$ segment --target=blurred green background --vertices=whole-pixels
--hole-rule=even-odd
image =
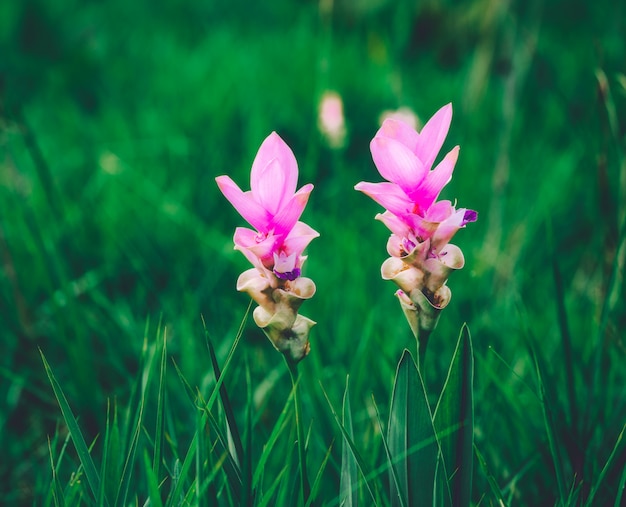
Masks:
[[[318,463],[339,432],[320,391],[319,380],[338,406],[348,373],[361,440],[371,439],[371,393],[381,407],[387,406],[393,373],[402,348],[415,346],[389,283],[379,279],[388,230],[373,218],[380,207],[352,187],[359,181],[381,181],[368,151],[382,112],[408,106],[424,121],[448,101],[454,104],[454,119],[443,150],[462,146],[454,177],[441,196],[478,211],[479,219],[454,237],[466,256],[466,267],[449,279],[453,297],[430,343],[426,381],[434,393],[441,388],[459,329],[467,321],[476,353],[476,442],[499,483],[521,506],[554,504],[556,491],[528,345],[533,344],[548,370],[547,392],[553,406],[567,478],[584,479],[583,489],[599,475],[626,419],[626,317],[623,282],[626,193],[626,4],[618,1],[550,0],[344,0],[247,2],[242,0],[91,0],[6,0],[0,3],[0,451],[0,503],[38,504],[51,482],[47,436],[65,431],[37,349],[43,350],[90,439],[102,431],[108,398],[127,402],[144,342],[153,343],[159,319],[167,330],[168,351],[192,385],[205,389],[212,381],[201,315],[223,358],[245,313],[249,299],[235,290],[237,275],[249,265],[232,247],[232,231],[245,223],[219,193],[213,178],[227,173],[246,190],[253,157],[264,138],[274,129],[290,145],[300,164],[299,186],[310,181],[316,185],[303,219],[322,234],[309,247],[305,275],[315,280],[319,292],[301,311],[319,323],[313,330],[311,355],[303,362],[305,418],[313,421],[310,461]],[[282,360],[250,321],[241,346],[241,369],[249,367],[255,396],[264,411],[258,428],[271,428],[276,406],[282,406],[290,388]],[[317,129],[318,102],[326,90],[336,90],[343,99],[347,136],[342,148],[331,148]],[[194,415],[175,376],[171,380],[170,402],[181,441]],[[337,497],[339,444],[324,475],[324,500]],[[621,448],[600,494],[613,499],[626,454]],[[227,381],[237,407],[246,403],[243,372]],[[474,501],[489,490],[483,473],[475,472]],[[366,456],[376,457],[380,448],[362,441]]]

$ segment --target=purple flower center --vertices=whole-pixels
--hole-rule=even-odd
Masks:
[[[402,243],[402,247],[408,255],[416,246],[416,243],[407,238],[403,238]]]
[[[465,211],[462,225],[464,225],[471,222],[476,222],[477,220],[477,212],[469,209]]]
[[[296,267],[292,271],[288,272],[282,273],[274,269],[274,273],[279,279],[292,281],[299,277],[301,274],[301,269]]]

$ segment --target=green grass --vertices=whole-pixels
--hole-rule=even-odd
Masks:
[[[282,358],[246,315],[250,300],[234,289],[238,274],[249,266],[232,247],[232,231],[245,223],[218,192],[213,178],[226,173],[245,188],[254,156],[262,140],[275,129],[292,148],[300,165],[300,183],[316,184],[303,219],[322,234],[309,246],[305,274],[316,282],[317,294],[301,311],[319,323],[312,330],[311,354],[300,364],[299,396],[311,493],[320,505],[339,505],[343,469],[362,504],[387,504],[390,476],[383,439],[399,357],[415,344],[389,283],[379,279],[388,231],[373,218],[380,207],[352,189],[359,180],[380,181],[368,150],[382,111],[408,105],[424,120],[446,102],[453,102],[455,116],[443,150],[462,145],[454,177],[442,195],[479,212],[479,219],[453,238],[465,253],[466,266],[448,280],[453,296],[431,338],[423,377],[432,411],[442,390],[462,324],[471,330],[474,358],[474,469],[471,498],[475,505],[619,505],[625,480],[626,450],[622,438],[626,415],[626,296],[623,282],[626,246],[626,90],[625,7],[616,2],[526,2],[458,1],[335,1],[332,12],[320,10],[324,2],[185,2],[32,0],[0,4],[0,340],[0,503],[9,505],[178,504],[230,505],[240,493],[260,505],[294,505],[301,489],[292,386]],[[325,89],[336,89],[344,99],[348,136],[344,149],[330,150],[316,130],[317,101]],[[345,435],[351,436],[359,467],[342,450]],[[349,374],[349,419],[340,413]]]

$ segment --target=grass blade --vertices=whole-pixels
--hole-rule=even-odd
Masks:
[[[302,418],[302,410],[299,390],[300,376],[297,365],[289,360],[284,356],[291,377],[293,388],[293,394],[295,421],[297,435],[299,467],[300,473],[300,487],[301,503],[306,504],[310,496],[310,486],[307,469],[306,450],[306,440],[304,434],[304,428]]]
[[[285,404],[277,420],[267,441],[264,446],[253,475],[252,484],[253,489],[258,486],[263,474],[266,464],[279,437],[287,427],[288,418],[293,413],[288,409],[291,405],[294,393],[292,387],[292,391]]]
[[[52,475],[51,485],[50,490],[53,500],[55,506],[65,505],[65,500],[62,487],[59,480],[57,473],[57,467],[54,462],[53,445],[48,437],[48,448],[50,459],[50,463]],[[58,435],[58,431],[55,437],[55,445]]]
[[[185,483],[185,479],[187,476],[196,456],[199,437],[200,432],[204,431],[207,420],[207,416],[204,412],[197,426],[196,430],[183,460],[183,462],[179,469],[178,479],[175,486],[172,490],[168,499],[167,505],[179,505]]]
[[[342,441],[342,455],[340,485],[340,505],[347,507],[356,507],[358,502],[358,478],[357,463],[344,438]],[[348,436],[353,439],[353,433],[352,416],[349,398],[349,377],[347,377],[343,401],[343,425]]]
[[[395,481],[391,481],[391,493],[392,505],[396,505],[399,497],[404,505],[432,505],[438,450],[432,417],[424,386],[416,365],[408,350],[405,350],[398,365],[394,382],[388,427],[387,440],[391,461],[390,465],[397,475],[399,489],[395,491]]]
[[[137,412],[135,428],[129,444],[129,447],[122,473],[119,489],[116,498],[115,505],[127,505],[128,494],[129,494],[131,480],[133,473],[136,453],[143,423],[144,407],[144,400],[143,395]]]
[[[340,429],[345,442],[348,446],[363,477],[365,485],[372,499],[373,505],[378,505],[377,498],[378,496],[374,486],[369,482],[370,473],[364,461],[358,452],[352,439],[341,422],[324,388],[320,382],[322,392],[328,403],[332,414]]]
[[[226,373],[229,368],[242,335],[244,326],[251,306],[250,304],[247,309],[226,359],[219,378],[216,382],[209,397],[208,401],[200,403],[198,407],[202,410],[203,415],[189,446],[180,470],[179,480],[170,495],[168,505],[177,505],[176,500],[181,497],[186,477],[194,461],[198,447],[199,432],[203,431],[209,417],[209,412],[218,395]],[[185,388],[185,390],[193,403],[198,404],[198,396],[196,396],[176,364],[174,363],[179,377]]]
[[[551,410],[546,398],[545,386],[543,381],[543,377],[538,357],[531,347],[531,353],[533,360],[535,366],[538,384],[540,401],[544,419],[544,424],[550,450],[552,456],[554,469],[558,487],[560,500],[563,501],[567,498],[564,477],[563,479],[562,463],[561,458],[557,444],[554,428],[554,423]]]
[[[591,489],[585,505],[593,506],[593,501],[597,492],[599,489],[606,475],[616,456],[625,432],[626,428],[626,423],[622,428],[622,429],[612,450],[597,480]],[[621,489],[619,493],[621,496]]]
[[[625,466],[622,473],[618,487],[615,501],[614,506],[614,507],[618,507],[622,506],[622,498],[624,491],[626,487],[626,466]]]
[[[269,505],[275,493],[278,488],[282,483],[283,477],[290,466],[286,466],[282,468],[275,478],[274,482],[260,500],[258,507],[265,507]]]
[[[197,446],[195,454],[195,462],[196,474],[195,478],[196,500],[198,503],[198,507],[204,507],[206,503],[204,496],[201,491],[204,480],[205,460],[208,461],[205,455],[206,444],[205,439],[205,432],[202,423],[202,411],[198,410],[196,413],[196,428]]]
[[[77,421],[72,412],[68,402],[45,357],[40,349],[40,354],[48,377],[75,447],[89,484],[90,488],[95,500],[97,501],[100,489],[100,477],[91,456],[79,427]],[[109,503],[105,500],[105,506]]]
[[[305,507],[309,507],[315,504],[315,499],[319,490],[321,483],[321,479],[324,471],[331,455],[332,447],[332,443],[327,451],[314,480],[311,490],[311,494],[305,506]]]
[[[401,484],[392,455],[391,455],[388,444],[384,435],[382,422],[377,405],[372,394],[372,401],[375,411],[382,442],[387,458],[387,469],[390,475],[390,489],[391,505],[394,507],[408,507],[408,500],[406,492],[402,489]]]
[[[470,505],[473,468],[473,432],[474,418],[473,395],[473,355],[471,339],[468,327],[463,325],[444,386],[437,405],[433,419],[443,458],[453,505]]]
[[[227,391],[226,386],[222,383],[220,383],[219,391],[226,418],[227,426],[235,448],[235,456],[238,466],[242,466],[244,457],[243,448],[240,433],[237,426],[234,414]],[[203,319],[206,343],[209,352],[212,366],[216,381],[218,383],[222,374],[218,363],[214,347]]]
[[[155,474],[151,466],[150,458],[148,454],[147,450],[144,449],[144,468],[146,476],[146,480],[148,484],[148,491],[149,505],[157,507],[162,507],[163,505],[159,489],[158,478]]]
[[[157,404],[156,425],[154,441],[154,453],[153,457],[152,468],[154,475],[158,480],[160,469],[163,441],[163,430],[165,417],[164,413],[165,395],[165,380],[167,368],[167,364],[166,360],[167,354],[167,332],[164,328],[159,371],[159,382],[157,398]]]
[[[474,450],[481,468],[486,478],[492,492],[501,507],[505,507],[506,504],[501,490],[492,474],[489,472],[486,460],[475,444],[474,445]]]

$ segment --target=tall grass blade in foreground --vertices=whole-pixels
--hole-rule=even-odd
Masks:
[[[609,457],[598,478],[592,488],[586,501],[585,505],[590,507],[594,505],[593,501],[594,501],[596,495],[617,455],[619,449],[621,445],[624,434],[626,430],[626,423],[620,433]],[[624,476],[622,476],[621,486],[622,486],[616,495],[616,501],[621,498],[624,481]],[[624,474],[626,474],[626,466],[624,469]]]
[[[197,456],[198,448],[201,443],[205,429],[210,417],[210,411],[219,394],[222,385],[227,373],[230,369],[235,352],[240,342],[250,309],[249,305],[239,327],[218,378],[209,395],[208,401],[204,401],[199,394],[195,394],[189,383],[175,363],[176,370],[186,392],[189,397],[193,407],[198,408],[202,416],[197,418],[196,430],[186,452],[179,469],[178,479],[169,497],[170,503],[177,502],[183,493],[183,489],[185,485],[185,481]],[[223,464],[231,458],[227,450],[225,454],[219,457],[220,464],[219,466],[220,470],[223,468],[230,469],[230,464]],[[201,484],[197,484],[198,491],[204,486]]]
[[[155,477],[158,480],[160,473],[160,469],[162,457],[162,449],[164,441],[165,402],[166,394],[165,390],[167,367],[167,333],[165,328],[163,334],[159,367],[159,379],[157,399],[156,426],[154,440],[154,449],[152,465],[152,470]]]
[[[563,474],[563,470],[562,459],[557,440],[553,415],[550,405],[546,398],[546,392],[543,377],[542,369],[535,351],[531,347],[531,353],[534,364],[537,377],[539,397],[543,414],[545,428],[551,455],[558,488],[559,498],[564,501],[567,496]]]
[[[487,479],[488,483],[493,494],[497,500],[498,505],[502,507],[506,505],[505,501],[504,496],[496,480],[489,470],[485,458],[479,450],[475,443],[474,445],[474,450],[480,466],[484,474]]]
[[[438,449],[430,410],[424,385],[415,363],[408,350],[405,350],[398,365],[393,390],[387,436],[387,442],[392,460],[390,466],[394,467],[399,485],[397,490],[394,480],[390,480],[392,505],[398,505],[398,499],[403,498],[402,504],[407,506],[422,505],[432,505],[438,456]]]
[[[376,488],[376,484],[371,482],[370,480],[373,476],[369,470],[366,463],[360,455],[355,445],[353,440],[342,423],[336,411],[331,403],[327,393],[321,384],[320,385],[324,396],[330,408],[332,414],[341,431],[343,437],[344,445],[347,445],[358,467],[361,474],[364,478],[365,485],[370,495],[373,505],[379,505],[377,500],[379,497],[378,492]]]
[[[344,438],[342,446],[342,454],[340,484],[340,505],[347,507],[356,507],[358,504],[358,479],[357,462]],[[343,400],[343,408],[342,412],[343,420],[343,426],[349,438],[354,439],[352,420],[352,415],[349,398],[349,377],[347,377]]]
[[[307,504],[311,491],[307,470],[306,447],[306,442],[303,422],[302,417],[301,399],[299,391],[299,385],[300,379],[297,364],[291,360],[286,356],[284,356],[291,378],[293,387],[294,397],[293,396],[297,440],[300,482],[300,497],[302,504]]]
[[[446,380],[434,414],[434,424],[440,444],[451,495],[452,505],[457,506],[470,506],[473,469],[473,434],[474,418],[473,395],[473,371],[474,359],[470,333],[468,328],[465,324],[461,331]]]
[[[244,453],[240,433],[238,429],[229,396],[225,385],[222,382],[219,389],[220,396],[226,419],[228,430],[234,446],[234,457],[239,467],[243,465]],[[205,325],[205,338],[211,361],[212,367],[216,381],[219,382],[221,373],[214,347]]]
[[[100,477],[91,456],[80,428],[67,400],[42,351],[40,349],[40,354],[48,377],[65,421],[73,441],[88,482],[91,491],[95,500],[98,500],[100,489]],[[109,504],[105,498],[105,505]]]

